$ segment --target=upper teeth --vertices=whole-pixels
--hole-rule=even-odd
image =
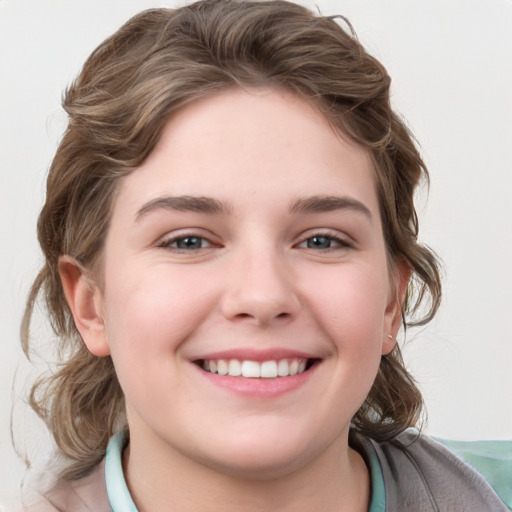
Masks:
[[[291,359],[271,360],[260,362],[249,360],[242,360],[232,359],[204,360],[202,364],[203,369],[212,373],[237,377],[238,376],[254,378],[269,378],[282,377],[299,374],[304,372],[306,368],[306,359],[295,358]]]

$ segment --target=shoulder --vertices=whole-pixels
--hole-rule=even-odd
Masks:
[[[90,475],[79,480],[63,483],[53,487],[48,491],[33,490],[27,494],[23,501],[22,505],[17,512],[111,512],[105,483],[104,470],[104,462],[102,461]]]
[[[388,442],[379,443],[371,442],[378,455],[386,488],[386,500],[389,505],[395,502],[398,510],[462,510],[479,512],[483,510],[492,511],[504,511],[508,510],[505,504],[507,496],[499,496],[485,477],[441,443],[412,429],[409,429]],[[512,483],[511,464],[501,466],[501,493],[512,493]],[[512,450],[512,443],[509,443],[509,450]]]
[[[439,443],[443,445],[472,468],[485,478],[508,508],[512,510],[512,441],[504,440],[462,441],[458,441],[434,438]]]

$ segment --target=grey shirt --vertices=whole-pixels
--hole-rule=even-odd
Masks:
[[[356,437],[360,444],[359,450],[365,457],[372,476],[372,500],[369,512],[464,512],[505,511],[509,510],[490,485],[480,474],[438,442],[411,429],[404,432],[390,441],[381,443],[366,438]],[[509,485],[512,489],[512,474],[508,476]]]

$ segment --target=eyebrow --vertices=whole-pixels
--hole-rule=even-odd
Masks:
[[[348,196],[310,196],[312,197],[300,198],[292,202],[290,206],[290,213],[320,213],[329,212],[337,210],[350,210],[362,213],[371,221],[373,220],[372,214],[368,207],[366,206],[360,201]]]
[[[152,200],[144,204],[136,213],[136,220],[140,220],[144,216],[153,211],[162,209],[167,210],[172,210],[184,212],[191,212],[211,214],[227,213],[231,210],[226,204],[213,198],[200,196],[164,196]]]
[[[232,210],[229,205],[214,198],[201,196],[187,196],[165,196],[154,199],[146,203],[137,211],[136,216],[137,221],[149,213],[159,209],[211,214],[217,214],[228,213]],[[351,210],[362,213],[372,221],[373,217],[369,209],[360,201],[347,196],[310,196],[312,197],[299,198],[291,202],[289,209],[290,213],[322,213],[339,210]]]

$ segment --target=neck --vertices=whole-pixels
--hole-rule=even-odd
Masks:
[[[349,447],[347,435],[330,446],[324,452],[306,464],[285,468],[246,473],[237,470],[231,471],[209,466],[200,461],[196,461],[163,443],[159,443],[142,436],[133,435],[131,440],[123,455],[123,466],[128,486],[139,512],[169,511],[192,512],[235,512],[279,510],[283,512],[309,512],[319,510],[330,512],[352,511],[350,512],[368,511],[370,487],[368,470],[361,456]]]

